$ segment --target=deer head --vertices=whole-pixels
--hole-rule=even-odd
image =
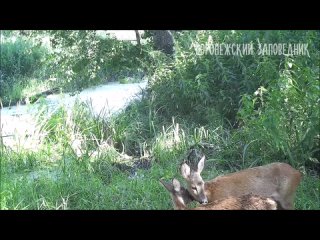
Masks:
[[[195,200],[202,204],[208,203],[208,200],[205,194],[205,185],[201,175],[200,175],[204,167],[205,156],[203,156],[199,162],[196,170],[191,169],[186,163],[183,163],[181,167],[181,173],[183,177],[187,182],[188,188],[187,186],[188,191],[193,198]]]
[[[186,205],[193,200],[189,193],[185,188],[181,186],[179,181],[177,179],[173,179],[172,182],[173,183],[168,183],[160,179],[160,181],[165,188],[170,192],[172,199],[174,207],[174,209],[178,210],[182,210],[186,209]]]

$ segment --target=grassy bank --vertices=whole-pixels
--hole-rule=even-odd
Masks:
[[[82,90],[89,87],[114,81],[125,83],[140,82],[144,76],[146,68],[145,63],[150,46],[148,45],[138,48],[126,41],[122,42],[112,38],[102,38],[93,31],[22,31],[2,30],[0,33],[1,38],[0,43],[1,67],[0,74],[0,99],[3,106],[12,106],[18,103],[26,104],[36,102],[41,96],[46,97],[45,93],[53,89],[57,92],[74,92]]]
[[[74,91],[100,83],[102,79],[118,77],[123,84],[131,80],[133,75],[148,74],[148,87],[142,95],[142,99],[135,101],[121,112],[106,120],[102,113],[93,118],[89,105],[77,103],[72,110],[60,108],[48,119],[45,114],[38,116],[39,140],[36,148],[31,150],[21,146],[16,150],[1,145],[1,209],[172,209],[170,196],[159,182],[159,178],[170,179],[175,177],[184,182],[179,172],[180,163],[185,159],[196,160],[191,150],[205,154],[207,158],[202,176],[206,181],[222,174],[278,161],[288,163],[303,173],[303,179],[297,191],[295,203],[297,209],[320,209],[319,186],[320,163],[319,106],[319,31],[184,31],[175,33],[175,55],[171,58],[158,51],[152,51],[150,45],[139,48],[112,40],[97,40],[91,31],[54,31],[53,36],[62,53],[48,62],[58,80],[50,85],[48,81],[43,81],[43,88],[40,80],[28,81],[20,80],[31,75],[12,72],[11,77],[6,76],[7,89],[1,92],[1,98],[8,96],[6,103],[37,91],[42,91],[54,86],[66,91]],[[270,55],[222,56],[207,54],[197,54],[196,48],[214,43],[238,43],[251,42],[256,46],[275,42],[309,43],[309,56]]]
[[[168,193],[159,182],[159,178],[171,179],[175,177],[184,182],[179,172],[179,167],[183,159],[186,159],[190,148],[196,148],[203,151],[207,157],[204,170],[202,174],[204,179],[208,180],[220,175],[249,167],[269,163],[254,155],[250,148],[238,149],[238,162],[228,156],[235,154],[233,147],[235,139],[229,135],[228,130],[220,127],[210,128],[192,126],[191,122],[178,122],[176,118],[171,122],[145,116],[146,108],[143,102],[138,101],[126,111],[106,123],[102,118],[88,118],[88,108],[83,105],[77,105],[75,113],[70,119],[61,108],[61,112],[42,124],[46,135],[36,152],[24,151],[16,152],[3,148],[1,154],[1,209],[172,209],[171,199]],[[310,171],[306,171],[297,192],[295,203],[297,209],[320,209],[319,188],[319,176]],[[69,124],[63,124],[68,118]],[[48,129],[56,129],[51,133]]]

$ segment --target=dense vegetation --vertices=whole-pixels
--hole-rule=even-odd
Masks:
[[[136,81],[146,75],[149,87],[144,91],[141,99],[135,101],[120,113],[106,120],[102,114],[93,118],[89,104],[77,103],[71,112],[61,107],[49,119],[39,114],[38,123],[41,128],[41,140],[36,150],[24,149],[22,145],[18,151],[1,145],[0,153],[1,165],[1,209],[173,209],[169,195],[159,183],[160,178],[171,179],[175,177],[183,181],[179,173],[179,164],[195,150],[207,156],[203,178],[207,180],[225,173],[278,161],[288,163],[303,173],[303,179],[298,189],[295,203],[297,209],[320,209],[319,185],[320,159],[319,109],[320,97],[319,77],[320,31],[184,31],[174,32],[175,44],[175,56],[171,57],[152,48],[151,40],[146,33],[144,44],[139,45],[100,36],[93,31],[2,31],[1,42],[0,98],[3,105],[7,106],[46,90],[56,88],[61,92],[77,91],[90,86],[115,80],[122,82]],[[216,43],[235,44],[250,43],[257,50],[260,44],[279,43],[308,43],[308,55],[222,55],[210,54],[210,46]],[[46,112],[47,106],[43,102],[41,111]],[[50,40],[50,44],[44,42],[44,37]]]

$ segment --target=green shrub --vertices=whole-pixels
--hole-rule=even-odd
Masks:
[[[9,104],[11,101],[15,102],[21,99],[23,95],[22,93],[23,89],[28,83],[29,79],[37,75],[44,74],[43,67],[44,69],[48,51],[45,47],[35,43],[31,40],[26,39],[22,37],[17,37],[16,40],[6,40],[0,42],[0,58],[1,63],[0,76],[0,97],[5,105]]]
[[[294,165],[299,165],[310,164],[309,161],[314,161],[315,154],[319,149],[319,131],[320,127],[319,122],[320,117],[319,104],[320,89],[319,88],[319,73],[311,68],[306,66],[301,62],[288,59],[287,65],[289,67],[281,73],[279,78],[273,81],[268,88],[260,87],[254,95],[244,95],[242,99],[242,106],[239,112],[239,117],[243,122],[244,128],[247,132],[248,140],[259,140],[256,144],[263,143],[268,150],[270,155],[279,153],[289,162]]]
[[[195,116],[198,109],[203,107],[207,109],[214,108],[220,113],[234,126],[237,122],[237,112],[240,106],[240,102],[242,94],[252,94],[261,86],[267,87],[280,77],[280,75],[285,68],[286,56],[269,56],[256,54],[240,56],[234,55],[219,55],[209,54],[197,55],[196,50],[198,46],[212,46],[209,44],[222,43],[252,43],[258,49],[257,44],[280,42],[295,43],[304,42],[309,43],[309,51],[314,52],[312,56],[317,56],[318,47],[315,43],[319,36],[319,32],[313,31],[191,31],[193,32],[186,31],[178,35],[176,43],[177,53],[174,62],[162,61],[151,79],[152,88],[154,92],[155,103],[160,109],[163,105],[166,113],[171,117],[170,114],[193,115]],[[300,57],[306,67],[317,62],[316,58],[310,59],[306,56],[294,56],[294,59]]]
[[[1,53],[1,73],[4,78],[11,78],[14,76],[31,76],[37,69],[41,68],[45,55],[47,52],[45,48],[41,46],[37,45],[30,41],[22,38],[18,38],[14,41],[5,41],[0,43]]]

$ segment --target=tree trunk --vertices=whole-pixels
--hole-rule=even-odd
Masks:
[[[141,45],[140,40],[140,35],[138,31],[139,30],[135,30],[136,38],[138,46],[139,45]]]
[[[162,51],[167,54],[169,55],[173,55],[175,50],[174,49],[174,38],[172,34],[169,30],[154,30],[150,32],[152,32],[154,43],[155,49]]]

